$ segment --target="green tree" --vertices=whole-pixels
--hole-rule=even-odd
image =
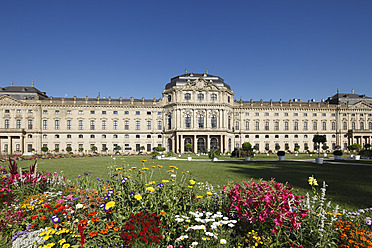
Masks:
[[[324,144],[323,145],[327,142],[326,135],[321,135],[317,134],[315,135],[314,135],[313,139],[314,145],[314,149],[315,147],[318,151],[318,157],[320,157],[320,144]]]
[[[71,152],[72,151],[72,147],[68,146],[67,145],[66,150],[67,152]]]
[[[41,149],[42,152],[46,153],[48,151],[48,147],[47,146],[43,146]]]
[[[347,147],[348,149],[349,150],[353,152],[354,151],[358,152],[362,149],[362,145],[358,144],[353,144]]]
[[[96,146],[92,146],[91,149],[92,152],[96,152],[98,148]]]
[[[277,150],[277,151],[281,149],[279,148],[281,148],[279,144],[276,144],[275,146],[275,150]]]
[[[191,144],[187,142],[185,145],[185,148],[187,152],[190,152],[192,149],[192,144]]]

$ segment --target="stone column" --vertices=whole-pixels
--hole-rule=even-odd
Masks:
[[[24,137],[25,136],[21,135],[21,152],[23,155],[24,151]]]
[[[210,149],[210,135],[207,135],[206,143],[206,147],[207,153]]]
[[[10,138],[9,146],[10,150],[10,155],[14,154],[13,153],[13,143],[12,145],[13,141],[13,137],[12,136],[8,137]]]
[[[184,140],[183,135],[180,135],[180,147],[181,153],[182,153],[186,152],[184,150]]]
[[[193,147],[194,153],[197,153],[197,142],[196,135],[194,135],[193,138]]]

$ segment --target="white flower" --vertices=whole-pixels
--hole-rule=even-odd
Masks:
[[[198,242],[194,242],[190,245],[195,246],[199,245],[198,244]]]
[[[234,227],[235,225],[231,223],[227,225],[230,227]]]
[[[76,209],[79,209],[84,207],[84,205],[79,203],[79,204],[76,205]]]
[[[172,174],[171,177],[176,177],[176,174]]]
[[[221,239],[220,242],[222,244],[226,244],[228,242],[224,239]]]

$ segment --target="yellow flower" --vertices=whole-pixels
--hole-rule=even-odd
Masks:
[[[149,168],[142,168],[142,170],[146,170],[145,171],[149,170]]]
[[[195,184],[195,181],[194,180],[190,180],[190,184],[193,185]]]
[[[131,169],[136,169],[138,167],[131,167]]]
[[[192,186],[188,186],[190,189],[194,187]]]
[[[164,166],[158,165],[157,166],[158,168],[162,168]]]
[[[66,241],[65,239],[62,239],[58,241],[59,245],[61,245],[67,242]]]
[[[65,244],[61,247],[64,248],[69,248],[70,246],[70,244]]]
[[[122,167],[120,168],[116,168],[116,170],[119,170],[124,169]]]
[[[137,200],[141,200],[142,198],[142,196],[138,194],[133,197]]]
[[[207,192],[207,195],[212,196],[210,195],[214,195],[210,192]]]
[[[106,208],[113,208],[111,207],[115,206],[115,202],[113,201],[109,201],[111,202],[106,203]]]
[[[166,213],[165,211],[160,211],[160,214],[164,216]]]
[[[173,170],[169,170],[165,172],[168,172],[166,173],[173,172]]]
[[[152,166],[152,168],[156,168],[156,166]]]
[[[162,183],[166,183],[170,181],[168,180],[162,180]]]
[[[141,160],[141,162],[146,162],[148,160]]]
[[[317,186],[318,184],[316,179],[312,176],[310,177],[309,177],[308,181],[311,186]]]
[[[201,199],[204,197],[202,196],[196,196],[196,198]]]
[[[171,168],[175,168],[175,166],[168,166]]]
[[[156,190],[152,187],[147,187],[146,190],[152,192],[154,192]]]

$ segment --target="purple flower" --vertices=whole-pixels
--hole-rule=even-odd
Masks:
[[[122,179],[121,182],[122,183],[126,182],[126,181],[130,178],[126,177]]]
[[[105,203],[103,203],[99,205],[99,208],[104,208],[105,207]]]
[[[157,187],[163,187],[165,185],[162,183],[160,183],[155,186]]]
[[[78,178],[82,176],[80,175],[77,176]]]
[[[114,190],[109,190],[107,196],[112,196],[114,194]]]
[[[106,196],[105,195],[104,200],[108,200],[108,196]]]
[[[99,181],[101,180],[99,177],[95,178]]]
[[[52,217],[51,218],[53,222],[54,223],[58,223],[60,221],[60,217],[59,219],[58,215],[56,215]]]
[[[133,196],[134,194],[134,192],[130,192],[132,193],[129,195]]]

